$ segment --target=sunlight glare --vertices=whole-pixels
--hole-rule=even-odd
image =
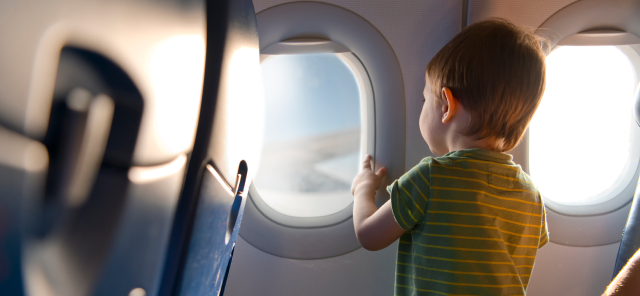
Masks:
[[[154,131],[161,147],[165,153],[180,153],[190,148],[193,142],[197,122],[203,82],[204,70],[205,44],[201,35],[183,35],[170,38],[157,45],[149,57],[148,70],[153,89],[154,100],[149,100],[150,108],[155,109],[152,113],[154,118]]]
[[[239,162],[243,160],[252,165],[249,169],[249,181],[255,173],[260,163],[264,121],[264,91],[259,58],[259,49],[243,47],[236,50],[233,54],[230,61],[227,85],[227,95],[225,121],[226,119],[225,143],[226,147],[225,154],[227,176],[236,176]]]
[[[547,58],[547,79],[546,90],[539,108],[530,125],[530,167],[532,177],[544,196],[560,204],[569,205],[589,205],[603,202],[615,196],[627,185],[622,182],[635,173],[636,160],[634,164],[630,164],[630,153],[633,127],[635,123],[632,112],[635,75],[632,65],[626,55],[614,46],[563,46],[552,52]]]

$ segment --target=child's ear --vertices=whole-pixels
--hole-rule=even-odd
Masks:
[[[457,110],[457,106],[458,104],[457,100],[452,94],[449,88],[445,87],[443,87],[442,92],[442,98],[444,99],[443,106],[443,112],[442,123],[446,123],[452,120]]]

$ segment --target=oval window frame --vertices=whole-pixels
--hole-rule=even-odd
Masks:
[[[622,178],[624,184],[607,193],[602,202],[585,205],[568,205],[557,202],[545,196],[544,192],[541,192],[545,203],[549,208],[564,215],[575,216],[594,216],[606,214],[617,210],[630,203],[633,198],[636,186],[640,173],[640,151],[635,149],[629,159],[634,159],[637,161],[635,166],[631,166],[625,165],[623,170],[627,173]],[[628,45],[612,45],[619,49],[629,60],[634,70],[635,75],[634,80],[634,85],[638,86],[640,73],[640,53],[636,51]],[[634,125],[632,128],[632,147],[636,147],[640,148],[640,126]],[[589,44],[576,44],[565,42],[566,39],[573,40],[582,34],[577,34],[568,37],[552,50],[556,49],[560,46],[589,46]],[[597,194],[601,194],[607,191],[604,191]],[[594,40],[598,43],[598,38]],[[635,121],[632,116],[633,123]],[[529,145],[532,142],[528,141]],[[531,149],[529,148],[529,154]],[[601,44],[596,45],[601,46]]]
[[[374,170],[379,167],[378,163],[384,163],[388,170],[387,177],[382,181],[388,183],[404,173],[406,147],[406,115],[404,85],[402,74],[397,58],[390,44],[378,30],[364,18],[349,10],[332,4],[313,2],[295,2],[278,5],[264,10],[257,14],[261,52],[272,45],[293,39],[319,39],[328,40],[347,49],[356,60],[349,59],[354,65],[349,65],[359,79],[354,66],[362,65],[368,75],[371,86],[371,106],[367,112],[367,126],[372,127],[368,132],[367,145],[377,161],[374,165]],[[355,235],[352,217],[352,206],[348,207],[331,218],[322,217],[293,219],[261,212],[265,209],[255,195],[249,192],[249,201],[246,206],[240,235],[245,241],[262,251],[275,256],[293,259],[321,259],[339,256],[356,250],[361,247]],[[380,206],[390,198],[382,185],[376,196],[376,203]],[[344,50],[336,47],[333,52],[344,52]]]
[[[548,43],[544,44],[546,50],[548,51],[565,40],[570,41],[569,37],[599,30],[622,32],[633,35],[631,39],[640,36],[640,27],[635,20],[640,10],[639,6],[617,5],[594,0],[583,0],[571,3],[555,13],[541,24],[535,33],[547,39]],[[584,247],[610,245],[621,241],[631,204],[631,198],[627,203],[616,209],[598,214],[565,213],[560,207],[553,208],[548,206],[546,211],[551,243],[569,246]],[[579,38],[581,43],[575,45],[621,45],[626,44],[604,35],[597,37],[592,35],[589,42],[585,42],[586,38]],[[523,155],[524,163],[528,164],[528,144],[521,150],[526,151]],[[640,55],[640,45],[631,45],[634,51]],[[528,131],[522,139],[525,144],[529,142]],[[632,2],[627,0],[621,0],[621,2]],[[635,187],[632,181],[629,186]],[[604,39],[609,39],[605,44]],[[593,41],[600,39],[598,43]]]

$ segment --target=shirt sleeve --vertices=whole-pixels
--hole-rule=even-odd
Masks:
[[[542,248],[544,246],[548,243],[549,239],[548,228],[547,229],[546,217],[546,213],[544,203],[542,206],[542,223],[540,233],[540,237],[538,249]]]
[[[429,165],[423,161],[387,187],[391,200],[393,215],[398,224],[406,231],[410,231],[423,221],[427,208],[429,189]]]

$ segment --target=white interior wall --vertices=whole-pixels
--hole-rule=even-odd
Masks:
[[[529,296],[600,296],[611,280],[618,250],[619,243],[592,247],[573,247],[561,245],[550,242],[538,252],[527,295]]]
[[[266,253],[254,247],[245,241],[242,237],[238,237],[226,289],[224,296],[285,296],[302,295],[306,296],[345,295],[392,295],[393,291],[397,242],[383,250],[375,252],[368,251],[362,248],[342,256],[318,260],[300,260],[277,257]]]
[[[509,20],[517,25],[527,27],[534,29],[538,28],[544,21],[560,9],[578,0],[544,0],[540,1],[512,0],[469,0],[469,16],[468,20],[469,24],[489,18],[494,17],[501,17]]]

